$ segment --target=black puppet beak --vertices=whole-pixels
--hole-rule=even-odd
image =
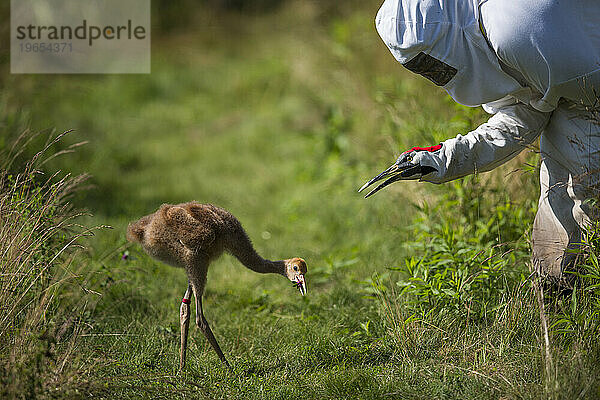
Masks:
[[[386,180],[365,195],[366,199],[385,187],[399,180],[406,179],[420,173],[421,171],[421,166],[412,164],[408,162],[399,162],[400,159],[381,173],[370,180],[361,187],[358,191],[359,193],[374,183],[386,179]]]

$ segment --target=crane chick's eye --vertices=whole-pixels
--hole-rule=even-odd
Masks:
[[[295,265],[293,269],[295,270],[293,271],[298,271],[298,267],[296,266]]]

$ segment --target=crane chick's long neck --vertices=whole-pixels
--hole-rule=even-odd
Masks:
[[[230,253],[236,257],[243,265],[252,270],[259,273],[275,273],[285,275],[285,261],[273,261],[262,258],[255,250],[249,238],[243,229],[240,227],[239,231],[234,236],[235,238],[227,246]]]

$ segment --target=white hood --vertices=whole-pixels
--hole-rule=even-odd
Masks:
[[[497,57],[489,46],[480,30],[476,6],[469,1],[417,0],[386,0],[378,12],[376,19],[376,27],[379,34],[395,58],[401,63],[406,63],[422,52],[455,68],[458,73],[443,87],[456,102],[469,106],[477,106],[500,99],[522,88],[518,82],[501,69]]]

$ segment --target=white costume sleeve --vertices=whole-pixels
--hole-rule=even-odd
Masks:
[[[538,137],[548,122],[551,112],[541,112],[528,105],[507,97],[501,100],[485,105],[483,109],[494,114],[487,122],[465,135],[459,135],[442,143],[442,148],[435,152],[420,151],[415,154],[413,162],[425,166],[431,166],[438,171],[424,176],[421,180],[434,183],[441,183],[453,180],[474,173],[488,171],[502,164],[517,155]]]

